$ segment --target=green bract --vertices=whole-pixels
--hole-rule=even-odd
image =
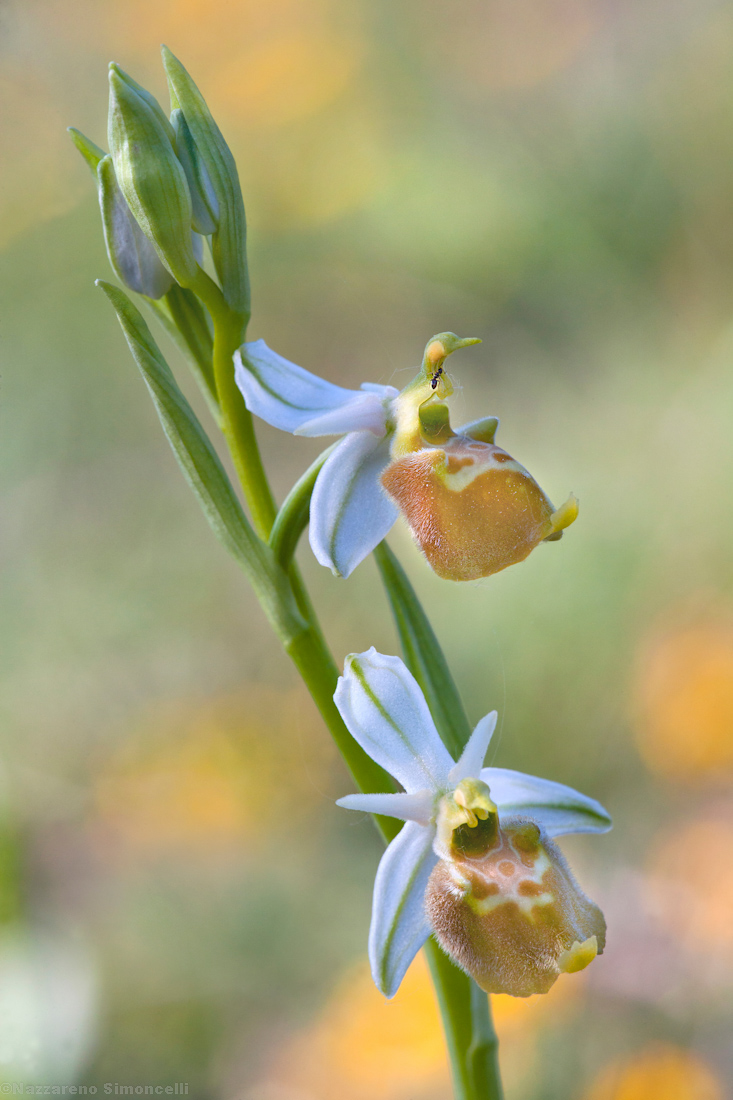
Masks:
[[[77,129],[69,126],[68,130],[76,147],[89,167],[92,173],[96,175],[97,168],[99,163],[105,155],[105,151],[98,146]]]

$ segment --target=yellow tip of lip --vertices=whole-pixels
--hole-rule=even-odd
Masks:
[[[550,520],[552,524],[552,534],[556,535],[563,530],[571,525],[577,518],[579,511],[579,502],[575,496],[571,494],[566,502],[551,515]]]
[[[558,959],[558,967],[562,973],[574,973],[585,969],[595,958],[598,953],[597,937],[593,935],[582,943],[575,941],[570,948],[562,952]]]

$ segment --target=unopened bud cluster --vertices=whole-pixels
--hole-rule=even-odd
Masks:
[[[165,47],[163,53],[171,100],[170,119],[153,96],[113,62],[109,69],[108,155],[78,131],[70,130],[75,143],[96,176],[106,245],[112,268],[126,287],[153,300],[163,297],[175,283],[192,289],[200,277],[204,237],[209,238],[216,274],[230,308],[245,318],[249,312],[249,294],[246,264],[246,228],[243,202],[234,160],[196,85],[181,64]]]

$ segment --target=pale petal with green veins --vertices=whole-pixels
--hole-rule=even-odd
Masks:
[[[379,393],[346,389],[325,380],[286,359],[268,347],[263,339],[243,344],[235,354],[235,377],[248,409],[274,427],[290,432],[309,434],[306,427],[310,421],[318,421],[339,410],[343,410],[343,421],[334,417],[311,434],[337,434],[367,428],[376,434],[385,435],[386,412]],[[391,387],[381,387],[390,392]]]
[[[449,773],[454,764],[437,731],[423,694],[414,678],[399,658],[380,654],[372,647],[368,652],[347,656],[343,677],[339,678],[334,700],[349,731],[367,753],[398,780],[409,794],[426,789],[441,790],[445,788]]]
[[[542,778],[503,768],[485,768],[480,773],[480,777],[489,787],[501,815],[512,814],[525,816],[541,825],[550,837],[577,833],[606,833],[612,826],[610,815],[600,803],[566,785]]]
[[[390,998],[395,994],[410,964],[431,933],[424,908],[424,897],[428,881],[437,859],[432,849],[432,832],[416,823],[408,822],[388,847],[380,862],[374,886],[372,917],[369,938],[369,955],[373,979],[380,991]]]
[[[398,517],[397,508],[381,489],[380,474],[389,461],[389,442],[387,437],[380,439],[369,430],[351,431],[338,443],[320,471],[311,496],[309,542],[319,564],[329,567],[336,576],[347,578],[388,533]]]

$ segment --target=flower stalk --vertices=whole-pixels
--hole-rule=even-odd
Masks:
[[[157,399],[156,406],[171,444],[218,537],[245,568],[253,588],[283,646],[299,672],[359,789],[365,793],[392,793],[395,788],[390,776],[359,746],[347,728],[333,698],[339,672],[316,621],[307,622],[298,612],[298,589],[303,582],[294,583],[292,554],[303,527],[304,503],[312,492],[313,470],[303,483],[297,495],[295,533],[279,542],[288,544],[288,553],[279,562],[271,547],[252,529],[232,498],[226,501],[237,519],[221,521],[222,506],[212,520],[212,509],[201,496],[218,480],[210,469],[192,479],[189,455],[195,447],[181,442],[178,421]],[[497,1044],[486,996],[472,991],[472,982],[431,942],[426,948],[444,1024],[452,1067],[456,1100],[500,1100],[501,1095],[496,1057]],[[417,667],[430,670],[421,677],[434,696],[440,677],[435,668],[444,667],[444,689],[450,675],[427,619],[392,553],[385,547],[379,552],[380,568],[390,566],[395,580],[391,587],[395,604],[404,604],[404,631],[413,637],[412,650]],[[142,318],[122,292],[106,284],[101,284],[116,310],[130,346],[155,399],[157,376],[153,378],[154,368],[170,383],[173,379]],[[257,500],[272,499],[253,430],[251,437],[241,434],[227,436],[238,448],[237,470],[243,464],[256,472]],[[395,819],[375,813],[375,822],[385,842],[393,840],[400,830]],[[222,306],[219,328],[214,320],[214,347],[219,334],[226,336],[226,304],[212,294],[210,301]],[[189,406],[185,422],[194,421],[203,437],[203,431]],[[216,390],[226,417],[226,391]],[[278,584],[264,585],[261,580],[270,572]],[[176,386],[177,404],[188,406]],[[228,487],[224,471],[219,466],[219,480]],[[272,531],[268,510],[261,513]],[[247,487],[242,487],[249,502]]]
[[[457,1100],[503,1100],[495,1033],[486,989],[536,992],[537,974],[524,966],[537,938],[522,915],[554,881],[556,924],[542,977],[548,989],[558,974],[580,969],[603,947],[603,917],[580,891],[550,838],[568,832],[604,832],[611,822],[600,804],[558,783],[483,765],[497,712],[486,715],[472,731],[445,656],[411,584],[383,538],[402,512],[434,572],[453,580],[475,579],[521,561],[540,541],[555,541],[578,513],[574,498],[557,511],[530,475],[493,442],[498,420],[489,416],[453,432],[445,400],[454,390],[444,364],[449,354],[479,341],[442,332],[428,342],[418,376],[403,390],[367,382],[357,391],[342,389],[281,358],[261,341],[244,343],[251,310],[244,206],[234,159],[200,92],[180,62],[163,47],[172,111],[170,121],[155,98],[114,64],[110,71],[109,155],[75,130],[71,137],[98,180],[105,238],[111,263],[124,286],[139,294],[181,348],[226,441],[248,513],[138,310],[122,290],[99,281],[117,315],[177,460],[215,535],[243,569],[284,650],[295,664],[360,792],[338,800],[343,807],[370,812],[387,846],[377,874],[369,951],[375,983],[390,998],[418,950],[425,948],[441,1011]],[[370,651],[348,657],[341,677],[293,557],[307,525],[315,557],[342,578],[374,551],[406,661]],[[343,435],[303,473],[278,512],[258,446],[252,412],[284,430],[308,436]],[[492,942],[500,925],[509,951],[520,942],[523,977],[497,977],[488,952],[473,969],[470,936]],[[511,885],[492,882],[509,865],[500,844],[515,846],[518,897],[532,866],[537,899],[518,904]],[[598,934],[571,943],[568,936],[583,927],[591,919]],[[478,857],[487,893],[472,892]],[[459,916],[442,926],[448,894]],[[203,266],[203,237],[211,252],[210,275]],[[533,862],[526,856],[527,836],[536,833]],[[458,944],[451,939],[462,921],[467,931]]]
[[[221,290],[204,270],[200,269],[190,287],[206,307],[212,319],[214,332],[212,356],[214,380],[222,419],[222,428],[258,537],[268,540],[277,509],[267,479],[255,435],[252,418],[235,383],[232,365],[233,355],[244,339],[246,328],[246,318],[229,306]]]

